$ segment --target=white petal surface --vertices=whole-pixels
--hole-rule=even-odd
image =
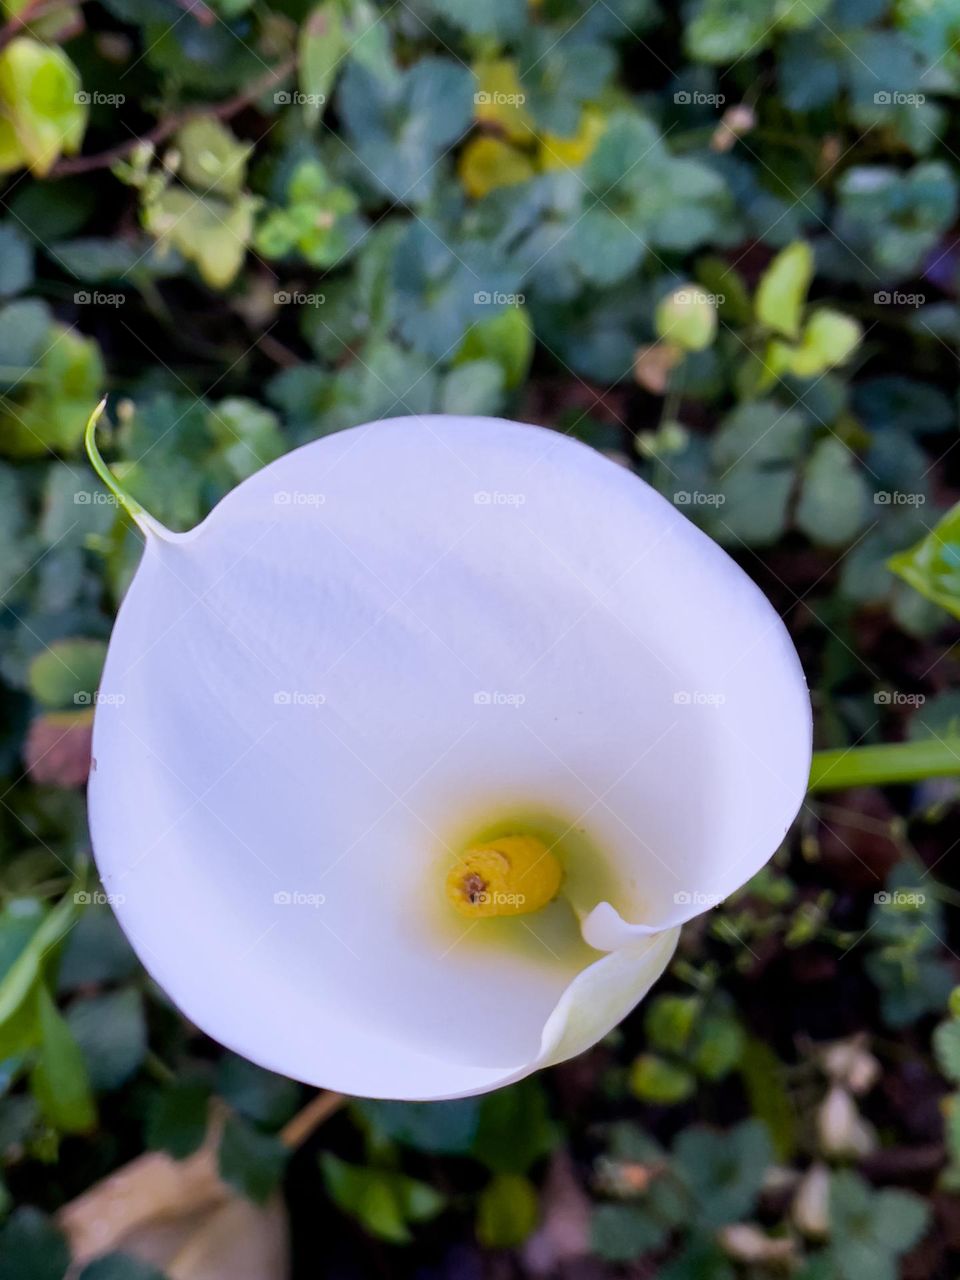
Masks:
[[[776,613],[742,571],[677,511],[629,473],[559,434],[491,419],[407,418],[354,429],[294,451],[242,484],[191,535],[150,537],[111,642],[96,719],[90,801],[95,856],[124,927],[154,977],[204,1030],[255,1061],[310,1082],[370,1096],[430,1098],[481,1091],[587,1046],[624,1014],[667,964],[678,924],[742,884],[775,850],[804,795],[810,760],[810,709],[799,662]],[[578,875],[570,890],[592,946],[567,944],[561,906],[511,924],[522,945],[492,946],[489,930],[453,917],[441,895],[455,835],[517,809],[551,813],[586,834],[607,860],[595,880]]]

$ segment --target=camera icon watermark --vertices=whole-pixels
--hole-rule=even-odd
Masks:
[[[473,301],[475,305],[493,305],[507,307],[522,307],[525,303],[525,293],[508,293],[500,291],[492,291],[480,290],[473,293]]]
[[[118,693],[103,693],[99,690],[90,691],[82,690],[74,693],[73,698],[74,704],[79,706],[122,705],[126,702],[126,695]]]
[[[903,909],[915,909],[925,904],[927,896],[921,892],[896,889],[896,890],[881,891],[875,894],[873,899],[875,904],[881,906],[890,906]]]
[[[673,894],[673,900],[676,905],[689,906],[696,906],[704,910],[718,906],[722,901],[722,896],[715,894],[705,894],[698,891],[682,890]]]
[[[73,94],[73,100],[76,105],[93,106],[103,106],[118,107],[123,105],[126,101],[126,96],[121,93],[104,93],[97,91],[92,91],[79,90]]]
[[[518,507],[524,505],[526,501],[526,495],[522,493],[514,493],[499,491],[476,491],[473,496],[474,505],[495,506],[509,506]]]
[[[881,490],[874,493],[874,505],[907,506],[919,507],[926,503],[926,495],[919,492],[891,491]]]
[[[704,105],[718,107],[724,105],[727,100],[725,94],[713,93],[709,94],[698,91],[689,91],[681,90],[674,93],[673,100],[676,105]]]
[[[73,298],[74,305],[90,305],[120,307],[126,302],[126,294],[120,293],[81,290],[74,293]]]
[[[274,93],[273,98],[274,104],[280,106],[296,105],[316,107],[325,105],[327,100],[326,95],[318,93],[304,93],[298,90],[286,91],[281,90]]]
[[[279,506],[302,507],[317,507],[325,505],[326,497],[324,493],[308,491],[297,491],[281,490],[274,493],[273,503]]]
[[[680,706],[703,706],[720,707],[726,703],[726,697],[724,693],[695,690],[676,690],[673,695],[674,704]]]
[[[922,106],[926,101],[926,95],[922,93],[885,90],[874,92],[873,99],[875,105],[896,106],[910,106],[915,107]]]
[[[273,901],[275,905],[294,906],[308,906],[316,908],[325,904],[326,898],[325,894],[314,892],[307,892],[299,890],[282,890],[273,894]]]
[[[325,304],[326,299],[324,294],[318,293],[280,290],[273,293],[273,300],[276,305],[293,305],[319,307]]]
[[[74,903],[79,906],[102,905],[114,906],[123,904],[126,900],[126,896],[121,893],[108,893],[97,889],[92,891],[83,890],[75,892],[73,896]]]
[[[926,696],[918,693],[907,693],[897,690],[881,690],[874,693],[873,698],[875,705],[882,706],[897,706],[920,707],[926,702]]]
[[[274,704],[280,706],[304,706],[319,707],[327,703],[326,695],[318,692],[294,690],[276,690],[273,695]]]
[[[726,501],[726,495],[715,492],[693,491],[676,491],[671,498],[675,505],[682,506],[708,506],[721,507]]]
[[[907,292],[896,290],[879,290],[874,293],[873,300],[875,305],[890,305],[910,307],[916,309],[924,305],[926,301],[926,295],[921,293]]]
[[[518,708],[526,703],[526,695],[518,692],[507,692],[482,690],[474,692],[473,699],[474,705],[481,706],[509,706]]]

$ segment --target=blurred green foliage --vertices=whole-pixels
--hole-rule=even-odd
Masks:
[[[69,1258],[56,1210],[144,1148],[188,1161],[213,1133],[219,1175],[247,1203],[270,1206],[282,1187],[300,1228],[297,1274],[316,1274],[332,1251],[344,1276],[414,1271],[461,1243],[559,1262],[555,1219],[574,1222],[604,1275],[627,1264],[670,1280],[791,1273],[801,1280],[875,1280],[957,1267],[921,1193],[960,1190],[960,1007],[944,1008],[957,978],[955,895],[926,872],[948,881],[957,795],[950,786],[807,807],[778,860],[688,931],[665,984],[585,1062],[484,1098],[432,1105],[354,1101],[316,1149],[292,1154],[283,1135],[305,1091],[204,1041],[170,1006],[133,957],[91,870],[81,791],[109,624],[138,558],[138,538],[80,457],[84,421],[103,391],[111,392],[110,465],[156,519],[188,529],[235,485],[294,445],[378,417],[432,411],[510,415],[555,425],[630,465],[743,561],[789,617],[811,681],[821,745],[956,734],[960,716],[950,616],[960,616],[957,414],[960,9],[918,0],[610,0],[410,0],[380,7],[369,0],[101,0],[56,4],[7,0],[0,38],[0,584],[0,773],[0,1046],[0,1277],[61,1280]],[[87,1280],[156,1280],[159,1270],[117,1250],[80,1271]],[[933,1168],[875,1162],[912,1146],[945,1152]]]

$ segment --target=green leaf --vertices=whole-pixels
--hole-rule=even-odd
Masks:
[[[759,322],[767,327],[792,339],[799,338],[802,315],[814,269],[813,251],[806,242],[796,241],[780,251],[766,269],[758,285],[755,300],[756,315]]]
[[[30,1207],[22,1207],[17,1209],[0,1232],[0,1272],[4,1280],[62,1280],[70,1264],[70,1251],[65,1238],[53,1222],[38,1210]]]
[[[656,1055],[647,1053],[639,1056],[631,1066],[629,1080],[631,1091],[643,1101],[661,1105],[672,1105],[685,1100],[693,1094],[696,1084],[694,1076],[684,1065],[672,1063]]]
[[[591,1217],[591,1245],[597,1255],[608,1262],[631,1262],[644,1254],[660,1248],[668,1235],[669,1228],[645,1209],[635,1205],[603,1204],[595,1208]]]
[[[690,1056],[691,1064],[698,1074],[712,1081],[723,1079],[739,1064],[744,1050],[745,1040],[743,1029],[735,1018],[729,1015],[714,1014],[704,1017],[698,1029],[697,1042]]]
[[[231,203],[216,196],[204,197],[180,187],[170,187],[144,206],[143,215],[145,228],[160,241],[174,246],[184,258],[195,263],[204,281],[213,288],[222,289],[229,285],[240,271],[253,230],[253,217],[257,202],[251,196],[239,196]]]
[[[467,332],[455,358],[455,366],[477,360],[494,360],[503,371],[505,387],[509,390],[516,389],[526,378],[532,357],[534,344],[534,331],[528,313],[523,306],[507,307],[493,315],[472,325]]]
[[[288,1149],[276,1138],[259,1130],[238,1116],[231,1115],[226,1119],[218,1151],[218,1167],[221,1178],[244,1196],[257,1203],[264,1203],[277,1188],[282,1178],[289,1155]]]
[[[513,1248],[523,1243],[536,1227],[539,1213],[539,1202],[536,1189],[526,1177],[514,1174],[501,1174],[494,1177],[481,1192],[477,1207],[476,1235],[479,1243],[486,1248]]]
[[[691,1040],[698,1018],[702,1010],[702,1002],[697,996],[682,996],[665,995],[656,997],[647,1004],[644,1021],[646,1034],[652,1046],[658,1050],[679,1055],[683,1054]]]
[[[29,690],[41,704],[52,709],[65,709],[93,704],[106,654],[106,645],[100,641],[79,638],[55,642],[42,650],[31,662],[28,672]]]
[[[119,1088],[137,1071],[147,1051],[147,1037],[142,998],[137,989],[127,989],[75,1001],[68,1010],[66,1020],[71,1033],[82,1052],[92,1088],[99,1092]]]
[[[887,1188],[878,1192],[875,1198],[873,1210],[874,1233],[877,1239],[898,1254],[905,1253],[914,1247],[924,1236],[930,1223],[931,1213],[929,1204],[917,1195],[901,1190]]]
[[[175,1080],[161,1089],[151,1097],[146,1113],[145,1140],[149,1149],[165,1151],[176,1159],[184,1159],[199,1148],[206,1136],[210,1090],[206,1082],[195,1080]]]
[[[960,617],[960,502],[945,514],[927,536],[908,550],[897,554],[888,561],[889,568],[922,595],[945,609],[956,617]]]
[[[447,1155],[466,1155],[472,1151],[480,1116],[480,1098],[468,1098],[448,1102],[414,1103],[373,1100],[358,1100],[353,1105],[379,1138],[402,1143],[419,1151]]]
[[[445,1197],[428,1185],[396,1172],[352,1165],[325,1151],[321,1156],[321,1169],[328,1192],[339,1208],[356,1219],[374,1236],[398,1244],[408,1243],[412,1238],[408,1224],[429,1220],[441,1212],[446,1204]]]
[[[785,1162],[793,1157],[797,1142],[795,1109],[784,1076],[783,1064],[770,1047],[763,1041],[750,1036],[747,1041],[739,1066],[753,1115],[764,1123],[773,1141],[774,1150],[778,1160]]]
[[[230,202],[239,195],[245,183],[247,159],[253,148],[248,144],[240,143],[228,128],[212,116],[201,116],[188,121],[176,134],[176,143],[181,159],[179,176],[201,196],[217,195]]]
[[[546,1093],[534,1077],[485,1095],[482,1099],[476,1137],[473,1146],[473,1155],[495,1173],[526,1173],[532,1164],[553,1149],[558,1137],[556,1129],[549,1116]]]
[[[44,1114],[55,1127],[68,1133],[89,1131],[96,1123],[96,1112],[84,1056],[60,1012],[42,983],[37,989],[40,1039],[39,1051],[31,1073],[31,1087]]]
[[[836,437],[830,435],[818,443],[804,469],[800,497],[796,512],[797,526],[819,545],[840,546],[852,541],[865,525],[869,517],[870,487],[849,449]]]
[[[57,945],[69,929],[76,912],[76,906],[72,898],[65,897],[43,918],[7,969],[0,984],[0,1060],[16,1055],[34,1043],[34,1032],[38,1031],[36,1002],[33,997],[40,983],[46,966],[54,958]]]
[[[11,221],[0,224],[0,297],[11,297],[29,287],[33,280],[33,246]]]
[[[940,1024],[933,1033],[933,1048],[938,1065],[946,1078],[955,1083],[960,1083],[960,1020],[950,1020]]]
[[[441,388],[440,411],[444,413],[468,415],[496,415],[502,406],[504,383],[503,370],[499,364],[490,359],[480,359],[457,365],[444,377]]]
[[[692,1127],[679,1134],[674,1147],[674,1156],[699,1204],[698,1221],[704,1226],[716,1227],[749,1216],[753,1209],[768,1167],[773,1161],[773,1150],[766,1127],[759,1120],[751,1119],[723,1133],[699,1127]]]
[[[341,7],[335,0],[325,0],[310,13],[300,29],[298,49],[299,86],[304,99],[302,105],[305,118],[310,126],[319,122],[331,95],[337,74],[352,43],[345,28]]]
[[[17,37],[0,52],[0,104],[4,108],[0,125],[0,172],[8,172],[26,164],[37,174],[45,175],[62,153],[73,154],[79,150],[85,128],[87,113],[78,72],[68,57],[58,48],[45,45],[27,37]]]
[[[290,1079],[262,1068],[237,1055],[227,1053],[218,1065],[216,1090],[232,1108],[249,1119],[270,1130],[279,1129],[297,1110],[301,1094],[300,1086]]]

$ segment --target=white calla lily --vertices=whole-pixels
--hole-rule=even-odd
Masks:
[[[360,426],[297,449],[242,483],[191,533],[169,534],[140,512],[147,545],[113,632],[96,713],[90,798],[92,840],[102,880],[144,965],[190,1020],[240,1054],[286,1075],[361,1096],[446,1099],[489,1090],[583,1051],[610,1030],[644,995],[671,959],[682,923],[735,890],[773,854],[802,801],[810,767],[810,704],[797,656],[776,611],[732,560],[648,485],[582,444],[541,428],[479,418],[418,417]]]

